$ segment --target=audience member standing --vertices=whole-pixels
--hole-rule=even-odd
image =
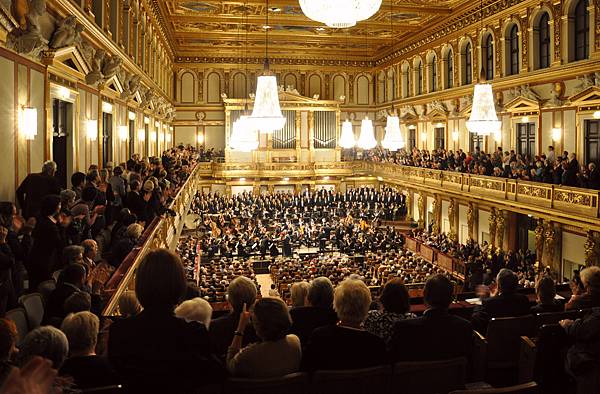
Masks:
[[[32,173],[27,176],[16,190],[16,198],[22,210],[23,217],[27,219],[31,217],[37,217],[40,213],[42,201],[46,196],[60,193],[60,186],[58,181],[55,177],[57,166],[55,162],[51,161],[47,161],[43,165],[41,173]]]

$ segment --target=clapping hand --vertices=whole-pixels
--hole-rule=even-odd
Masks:
[[[52,390],[52,385],[57,374],[57,370],[53,369],[50,361],[39,357],[34,357],[24,366],[20,369],[14,368],[5,380],[0,390],[0,394],[44,394],[58,392],[57,390]]]
[[[242,313],[241,311],[237,330],[239,332],[244,332],[247,325],[249,321],[251,316],[251,312],[247,310],[247,306],[244,302]]]
[[[564,319],[559,321],[560,326],[565,329],[573,324],[573,320],[569,319]]]

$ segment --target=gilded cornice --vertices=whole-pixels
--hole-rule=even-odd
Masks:
[[[150,4],[148,4],[148,0],[143,0],[147,4],[147,8],[152,11],[152,16],[156,22],[155,25],[159,28],[162,40],[168,52],[171,59],[175,59],[175,54],[174,50],[172,46],[172,41],[167,33],[167,24],[160,10],[160,7],[157,0],[151,0]]]
[[[306,59],[274,58],[270,57],[269,60],[270,65],[298,66],[299,65],[330,67],[341,67],[366,68],[370,68],[374,66],[374,62],[370,61],[352,61],[344,60],[322,59]],[[222,57],[180,56],[175,58],[175,63],[190,64],[212,64],[222,66],[225,64],[233,64],[237,65],[250,64],[263,64],[264,58],[223,57]]]

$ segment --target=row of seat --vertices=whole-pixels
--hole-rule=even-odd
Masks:
[[[9,310],[6,314],[6,318],[14,322],[16,326],[18,335],[18,344],[23,339],[28,332],[40,326],[44,320],[45,306],[47,299],[47,294],[37,292],[23,295],[18,299],[19,307]],[[45,285],[50,288],[49,284]]]

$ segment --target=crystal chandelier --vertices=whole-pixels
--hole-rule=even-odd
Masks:
[[[353,148],[356,144],[352,123],[348,120],[343,122],[342,127],[341,134],[339,142],[340,147],[344,149],[349,149]]]
[[[358,21],[366,20],[375,14],[381,6],[382,0],[298,0],[303,12],[308,18],[323,23],[332,28],[346,28],[355,26]]]
[[[392,151],[396,151],[401,149],[405,147],[405,144],[401,134],[399,120],[399,116],[388,116],[387,118],[386,133],[384,138],[381,142],[382,146],[386,149]]]
[[[252,128],[252,124],[248,120],[248,116],[242,116],[233,123],[230,138],[230,149],[242,152],[249,152],[257,149],[259,144],[258,133]]]
[[[372,121],[366,116],[362,121],[361,126],[361,130],[359,138],[357,142],[358,147],[366,150],[374,148],[377,144],[374,134],[374,130]]]
[[[271,133],[284,127],[286,120],[281,111],[278,95],[278,90],[276,78],[269,70],[268,47],[268,22],[269,4],[268,0],[266,2],[265,54],[264,73],[258,77],[257,86],[253,111],[250,117],[250,121],[255,129],[265,133]]]

